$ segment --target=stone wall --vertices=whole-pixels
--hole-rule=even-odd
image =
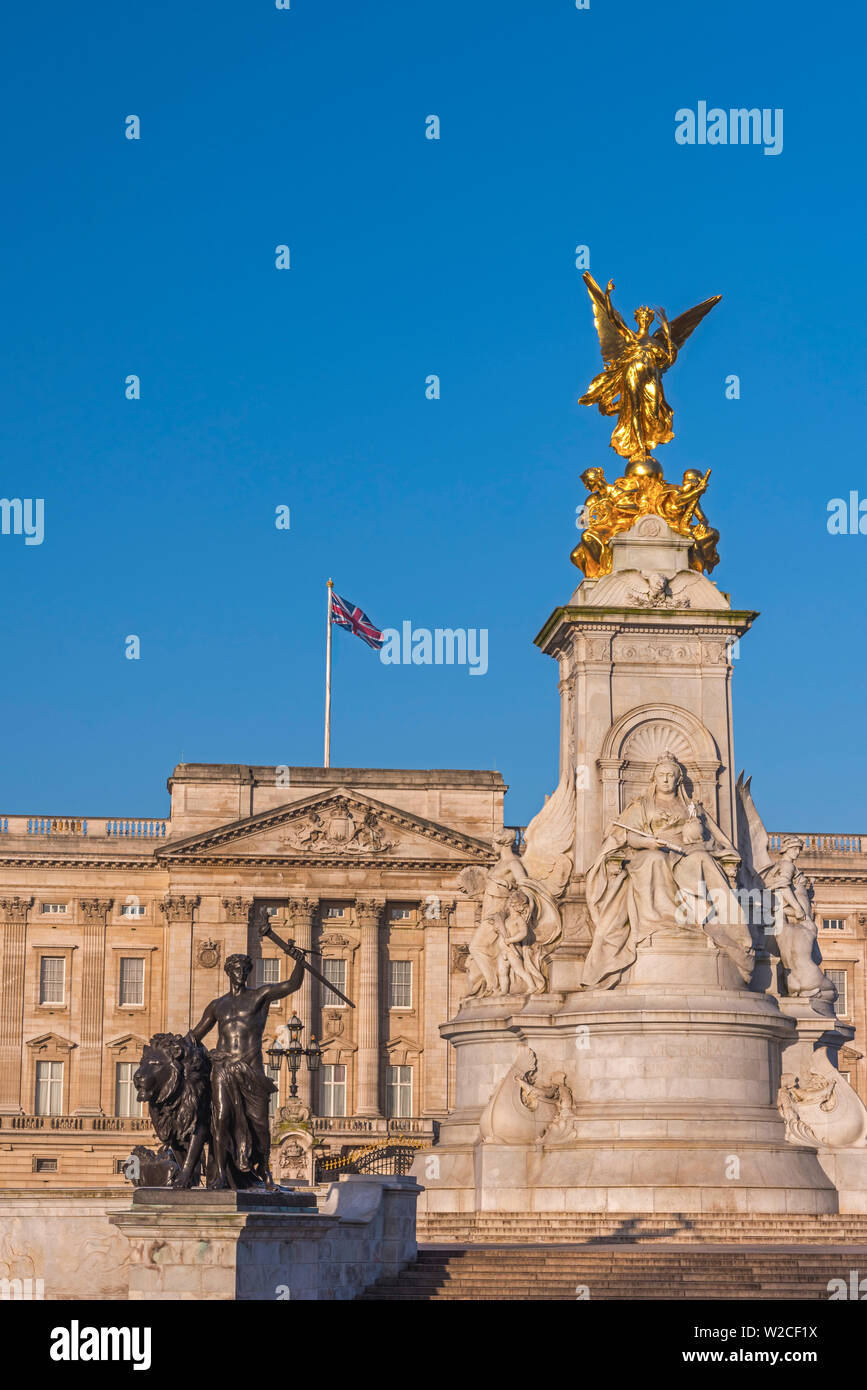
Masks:
[[[133,1197],[110,1190],[59,1191],[54,1194],[0,1191],[0,1278],[41,1281],[44,1299],[350,1301],[381,1278],[392,1278],[416,1258],[415,1211],[420,1188],[413,1178],[345,1175],[339,1181],[308,1192],[310,1206],[281,1210],[280,1194],[138,1189]],[[296,1202],[306,1194],[300,1187],[293,1195]]]

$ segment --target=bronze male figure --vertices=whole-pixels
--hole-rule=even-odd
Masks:
[[[262,1054],[262,1041],[270,1005],[297,990],[301,983],[305,969],[303,954],[292,945],[283,948],[298,961],[288,980],[255,988],[247,988],[246,982],[254,964],[249,956],[235,953],[226,960],[224,968],[230,981],[229,992],[209,1003],[197,1025],[190,1032],[199,1043],[215,1025],[218,1029],[216,1049],[210,1053],[211,1073],[211,1156],[207,1187],[240,1189],[262,1185],[274,1187],[269,1165],[270,1137],[269,1098],[276,1088],[265,1073]]]

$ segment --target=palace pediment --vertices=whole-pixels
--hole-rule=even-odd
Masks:
[[[155,857],[162,862],[208,862],[233,861],[360,864],[453,863],[458,866],[490,861],[492,848],[483,841],[344,787],[262,812],[160,847]]]

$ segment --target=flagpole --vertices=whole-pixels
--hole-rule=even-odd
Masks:
[[[330,767],[331,703],[332,628],[332,597],[333,581],[329,578],[327,582],[328,590],[327,616],[326,654],[325,703],[324,761],[322,765],[326,768]]]

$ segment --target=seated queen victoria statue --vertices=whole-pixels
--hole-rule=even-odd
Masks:
[[[655,765],[646,794],[627,805],[620,818],[608,827],[600,851],[586,876],[587,905],[594,936],[586,959],[583,980],[584,988],[612,988],[636,960],[639,946],[651,945],[654,934],[703,931],[727,955],[746,984],[751,978],[753,963],[752,941],[746,918],[725,870],[727,863],[733,870],[738,858],[735,848],[704,809],[687,795],[681,766],[673,754],[664,753]]]

